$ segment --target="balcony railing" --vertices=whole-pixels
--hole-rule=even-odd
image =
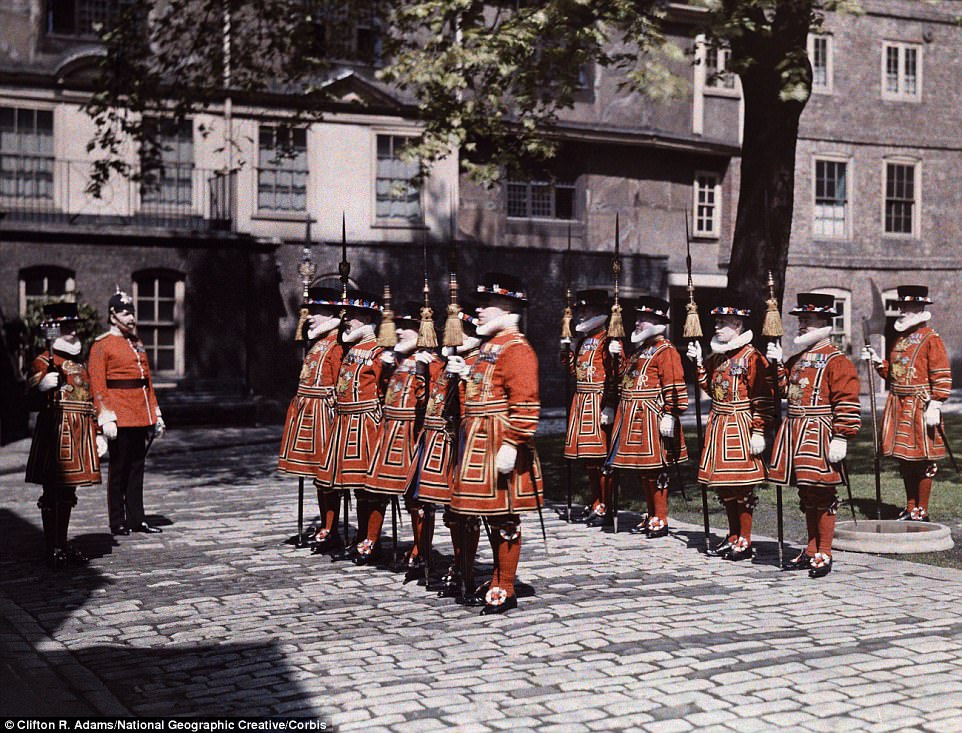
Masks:
[[[133,226],[200,231],[231,231],[234,218],[234,203],[236,199],[236,174],[184,165],[167,166],[148,183],[114,175],[102,188],[99,197],[89,193],[90,161],[61,160],[39,157],[0,155],[0,210],[6,211],[6,222],[109,226]]]

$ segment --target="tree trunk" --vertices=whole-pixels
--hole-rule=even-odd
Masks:
[[[810,93],[811,69],[805,51],[809,24],[808,15],[801,7],[808,3],[799,3],[774,21],[774,32],[765,37],[743,38],[732,42],[733,57],[738,53],[753,60],[740,74],[744,98],[744,126],[739,197],[728,280],[729,287],[755,302],[752,324],[756,329],[760,326],[769,292],[767,283],[769,271],[775,280],[775,296],[782,305],[793,212],[795,160],[799,120]]]

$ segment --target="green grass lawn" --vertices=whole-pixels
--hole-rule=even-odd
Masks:
[[[956,545],[951,551],[892,556],[917,562],[962,569],[962,480],[947,459],[940,462],[929,509],[932,520],[950,526]],[[849,444],[848,463],[856,516],[859,520],[876,517],[875,482],[873,468],[873,450],[869,418],[856,439]],[[544,470],[546,501],[562,504],[566,502],[566,467],[562,458],[563,436],[538,438],[538,448]],[[670,518],[701,525],[702,519],[700,489],[696,481],[696,461],[692,458],[680,468],[688,501],[678,491],[677,480],[673,475],[669,509]],[[883,519],[894,519],[904,506],[904,491],[896,461],[883,458],[881,478],[881,515]],[[754,532],[775,538],[777,531],[775,485],[763,484],[759,492],[760,502],[754,514]],[[804,515],[798,510],[798,497],[794,488],[784,487],[783,492],[785,537],[787,542],[798,544],[805,540]],[[621,472],[621,510],[644,511],[644,500],[636,478],[629,473]],[[945,415],[945,430],[958,459],[962,461],[962,415]],[[573,503],[577,508],[587,501],[587,486],[583,470],[575,463],[572,470]],[[709,507],[711,526],[718,528],[728,526],[721,504],[710,494]],[[839,489],[840,500],[839,521],[851,520],[851,511],[844,486]],[[686,440],[692,453],[698,442],[693,428],[686,431]]]

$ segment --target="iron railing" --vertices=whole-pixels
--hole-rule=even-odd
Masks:
[[[189,164],[168,166],[144,181],[115,175],[95,195],[89,191],[90,161],[68,160],[0,154],[0,210],[5,211],[7,223],[28,222],[36,224],[110,225],[150,227],[206,231],[230,230],[235,219],[236,173],[197,168]]]

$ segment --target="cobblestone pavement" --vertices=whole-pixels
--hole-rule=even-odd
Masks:
[[[547,513],[548,556],[534,517],[527,517],[520,578],[532,589],[515,613],[484,619],[383,569],[334,563],[283,543],[294,531],[297,481],[272,472],[274,445],[251,439],[223,449],[181,451],[168,447],[149,458],[146,502],[150,521],[164,526],[164,534],[112,538],[106,533],[104,489],[83,489],[71,533],[96,558],[79,572],[54,574],[33,559],[41,543],[36,489],[11,472],[0,476],[0,618],[3,714],[196,715],[309,715],[332,721],[339,730],[518,730],[771,731],[962,731],[962,572],[839,552],[835,572],[820,581],[776,571],[773,543],[763,541],[756,562],[735,564],[706,558],[695,549],[702,539],[695,527],[676,526],[672,537],[652,541],[566,525]],[[449,550],[439,526],[437,549]]]

